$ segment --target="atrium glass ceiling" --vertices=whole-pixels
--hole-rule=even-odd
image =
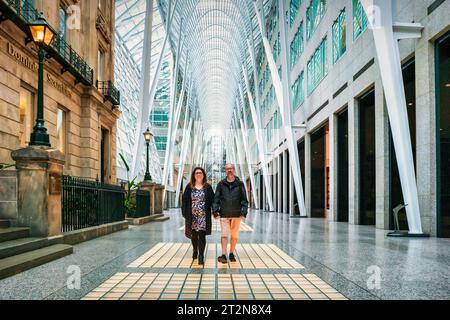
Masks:
[[[130,52],[135,62],[141,69],[142,55],[143,57],[144,28],[146,4],[146,0],[116,0],[116,30],[122,40]],[[153,17],[152,50],[152,74],[154,73],[158,57],[162,47],[163,40],[165,35],[165,31],[161,16],[155,1],[154,0]],[[168,55],[170,55],[170,50],[166,50]]]
[[[181,36],[181,67],[185,75],[193,78],[199,103],[200,113],[206,130],[222,133],[231,126],[231,119],[237,96],[239,83],[242,83],[242,67],[245,62],[248,66],[248,71],[252,72],[247,45],[253,36],[255,46],[259,46],[261,41],[252,0],[171,0],[175,9],[174,18],[170,32],[170,40],[172,51],[175,52]],[[167,15],[169,0],[157,0],[163,19],[167,19]],[[272,1],[264,0],[264,17],[268,14]]]
[[[192,77],[195,85],[194,89],[198,98],[201,118],[206,130],[221,134],[230,127],[232,114],[238,92],[238,85],[242,78],[242,67],[244,60],[248,67],[248,72],[252,71],[246,42],[253,37],[257,48],[261,41],[252,0],[171,0],[176,9],[170,32],[170,41],[172,53],[177,53],[178,37],[182,38],[181,68],[186,78]],[[146,0],[116,0],[116,25],[118,33],[131,53],[133,58],[140,68],[143,54],[144,28]],[[165,34],[165,25],[169,0],[154,0],[154,7],[152,43],[152,74],[153,74]],[[264,0],[264,17],[268,14],[272,0]]]

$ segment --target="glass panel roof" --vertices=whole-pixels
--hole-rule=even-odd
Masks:
[[[132,55],[132,57],[139,67],[140,68],[143,54],[144,32],[144,28],[146,4],[146,0],[116,0],[116,30],[119,36],[126,46]],[[154,0],[153,13],[152,52],[152,74],[154,73],[158,57],[161,50],[163,41],[165,34],[165,30],[160,13],[155,1]],[[167,49],[167,55],[170,55],[170,51]]]
[[[168,13],[169,1],[172,1],[174,16],[169,36],[172,53],[176,54],[179,41],[181,37],[181,60],[180,67],[185,77],[193,81],[193,87],[199,106],[201,119],[207,132],[214,129],[215,134],[222,132],[230,127],[232,114],[242,77],[242,67],[245,62],[248,66],[248,71],[252,70],[246,43],[253,37],[255,46],[259,46],[261,40],[254,10],[253,0],[154,0],[153,30],[152,39],[152,74],[156,65],[156,61],[162,46]],[[116,0],[116,24],[118,33],[132,54],[134,60],[140,67],[143,53],[144,23],[146,4],[146,0]],[[272,0],[264,0],[264,16],[268,14]]]

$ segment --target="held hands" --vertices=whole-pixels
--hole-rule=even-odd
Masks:
[[[242,222],[245,222],[246,218],[245,216],[242,216],[240,217]]]

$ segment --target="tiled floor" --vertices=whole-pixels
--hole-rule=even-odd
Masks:
[[[236,264],[218,265],[216,260],[220,246],[220,232],[216,229],[207,239],[208,249],[205,268],[192,263],[189,240],[178,230],[184,222],[179,209],[164,212],[171,218],[167,221],[151,223],[141,226],[132,226],[128,229],[76,245],[73,254],[0,281],[0,299],[205,299],[359,299],[363,300],[384,299],[450,299],[450,240],[434,238],[422,239],[394,239],[386,237],[386,231],[367,226],[358,226],[321,219],[292,219],[288,215],[250,210],[246,223],[254,231],[241,233],[236,251],[238,260]],[[69,280],[78,268],[80,276],[80,287],[73,288],[68,286]],[[379,274],[378,285],[374,280],[374,269]]]
[[[87,300],[117,300],[121,299],[132,300],[175,300],[179,299],[186,300],[269,300],[273,299],[290,300],[346,300],[345,296],[313,274],[202,274],[160,273],[117,273],[83,298]]]
[[[216,274],[162,273],[152,272],[148,273],[132,272],[126,272],[117,273],[87,295],[82,299],[96,300],[100,299],[111,300],[125,299],[162,300],[199,300],[247,300],[278,299],[287,300],[346,299],[345,297],[314,274],[271,274],[270,270],[305,269],[302,265],[273,244],[238,244],[235,253],[237,261],[233,263],[223,264],[217,262],[221,244],[213,243],[207,244],[205,260],[205,266],[200,266],[191,256],[192,252],[190,243],[183,243],[161,242],[130,264],[128,268],[170,269],[183,268],[199,269],[199,268],[223,270],[242,269],[247,271],[254,269],[266,269],[262,274]]]
[[[290,257],[279,248],[272,244],[237,244],[235,254],[237,261],[233,263],[222,264],[217,261],[217,257],[221,254],[221,248],[220,244],[214,243],[208,243],[205,252],[205,263],[204,268],[259,269],[303,269],[303,266]],[[203,268],[203,266],[199,266],[196,261],[192,261],[192,251],[190,243],[162,243],[162,241],[129,265],[128,267],[133,268]]]
[[[253,232],[253,228],[244,222],[241,222],[240,228],[240,232]],[[220,222],[216,220],[213,220],[212,223],[212,231],[215,232],[219,232],[220,230]],[[184,231],[185,227],[184,225],[179,228],[179,229]]]

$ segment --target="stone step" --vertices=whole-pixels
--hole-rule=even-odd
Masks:
[[[6,228],[10,227],[10,222],[7,220],[1,220],[0,218],[0,228]]]
[[[162,217],[158,217],[153,220],[155,222],[160,222],[169,220],[171,218],[168,216],[160,216]]]
[[[2,259],[34,250],[36,250],[44,247],[48,244],[48,240],[45,238],[23,238],[0,243],[0,259]]]
[[[0,229],[0,243],[3,242],[22,238],[29,237],[30,229],[31,228],[3,228],[5,229]]]
[[[30,269],[52,261],[63,257],[69,255],[73,253],[73,247],[69,245],[58,244],[47,247],[24,253],[14,256],[6,258],[0,260],[0,279],[6,278]]]

